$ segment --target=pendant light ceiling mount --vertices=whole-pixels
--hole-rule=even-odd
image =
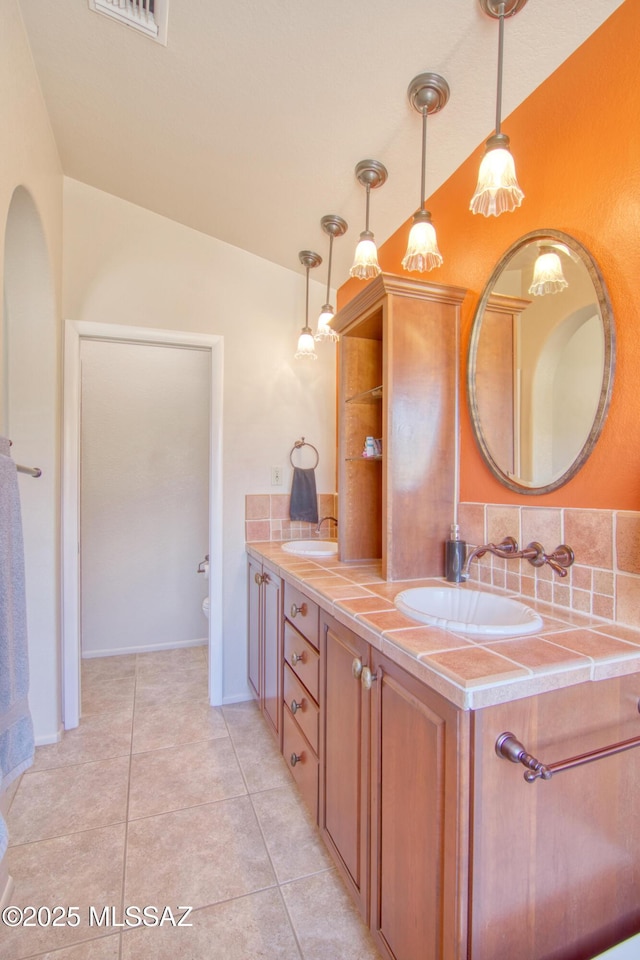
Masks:
[[[330,214],[331,215],[326,215],[321,218],[321,227],[324,232],[334,239],[344,235],[348,228],[348,224],[340,215]]]
[[[366,188],[375,189],[383,185],[386,181],[388,176],[388,172],[385,166],[379,161],[371,159],[366,159],[361,161],[356,165],[355,172],[356,177],[361,184]]]
[[[480,6],[485,14],[495,19],[499,19],[500,16],[509,17],[518,13],[526,4],[528,0],[479,0]],[[501,7],[505,8],[501,11]]]
[[[302,265],[309,269],[319,266],[322,262],[322,258],[318,253],[311,251],[305,250],[299,252],[299,259]]]
[[[422,115],[425,109],[429,115],[438,112],[447,104],[450,94],[450,89],[446,80],[439,73],[425,72],[415,77],[411,82],[408,88],[407,95],[410,103],[416,111]]]

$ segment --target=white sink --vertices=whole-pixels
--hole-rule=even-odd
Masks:
[[[401,612],[421,622],[468,635],[490,637],[520,636],[537,632],[542,626],[542,619],[534,610],[517,600],[487,593],[466,587],[425,587],[405,590],[396,596],[395,605]]]
[[[338,543],[334,540],[292,540],[282,544],[283,551],[297,556],[316,557],[327,557],[336,556],[338,551]]]

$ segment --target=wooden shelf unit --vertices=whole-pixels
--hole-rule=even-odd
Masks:
[[[382,574],[388,581],[444,574],[444,546],[453,518],[457,434],[456,407],[458,361],[457,345],[460,305],[466,292],[459,288],[447,287],[382,273],[336,314],[331,326],[339,333],[339,468],[338,472],[340,560],[348,562],[382,559]],[[382,457],[361,457],[366,436],[382,439]]]

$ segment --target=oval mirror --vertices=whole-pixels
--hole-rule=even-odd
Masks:
[[[528,495],[553,491],[574,476],[587,459],[601,431],[608,410],[615,363],[615,332],[610,302],[600,271],[588,251],[570,235],[552,229],[524,235],[509,248],[494,270],[479,303],[472,328],[467,371],[467,394],[475,436],[484,458],[494,475],[508,488]]]

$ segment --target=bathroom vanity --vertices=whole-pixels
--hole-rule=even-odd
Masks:
[[[478,642],[412,621],[393,607],[393,596],[409,584],[383,581],[379,564],[348,564],[332,559],[311,561],[286,554],[277,543],[247,545],[250,561],[282,582],[283,610],[271,614],[282,638],[276,664],[264,665],[267,675],[281,675],[280,724],[268,721],[330,852],[384,956],[398,960],[585,960],[640,930],[640,819],[637,814],[640,749],[630,749],[527,783],[525,766],[497,756],[496,743],[503,733],[513,733],[529,753],[548,766],[640,735],[640,639],[623,641],[607,633],[607,625],[536,603],[544,623],[537,640]]]

